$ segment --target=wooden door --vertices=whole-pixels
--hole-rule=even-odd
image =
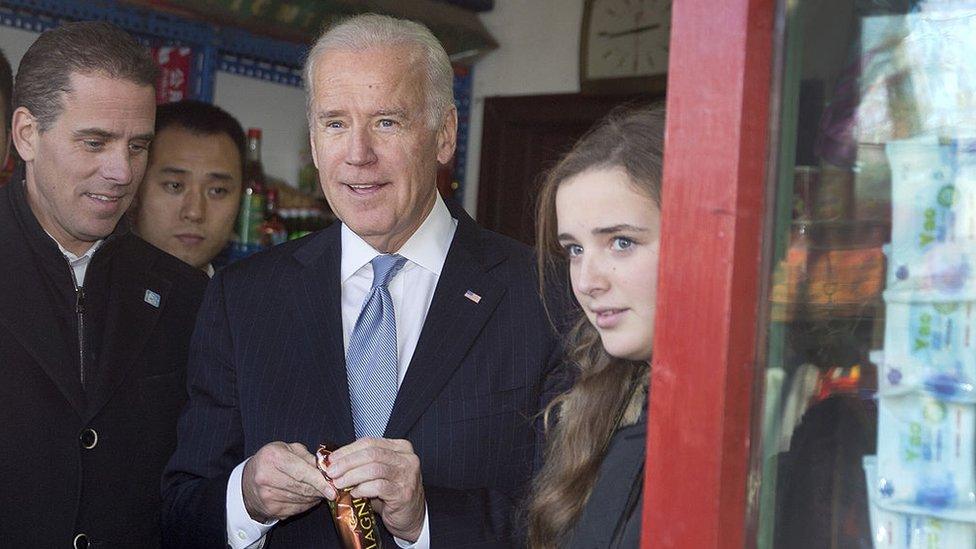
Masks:
[[[534,210],[537,191],[545,172],[598,120],[616,106],[626,103],[653,101],[653,95],[604,95],[560,94],[550,95],[507,97],[492,97],[485,100],[477,216],[480,225],[530,244],[534,243]]]

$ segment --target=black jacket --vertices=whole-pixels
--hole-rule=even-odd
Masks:
[[[561,545],[570,549],[623,549],[639,547],[641,528],[647,418],[645,412],[637,423],[619,428],[613,435],[601,464],[591,493],[567,542]]]
[[[70,268],[54,241],[44,233],[27,204],[22,181],[0,188],[0,438],[0,547],[72,547],[75,536],[85,533],[89,547],[153,547],[159,545],[160,474],[175,445],[177,419],[185,399],[185,367],[190,334],[207,280],[204,274],[124,231],[115,231],[95,253],[86,273],[83,321],[85,378],[83,387],[75,288]]]

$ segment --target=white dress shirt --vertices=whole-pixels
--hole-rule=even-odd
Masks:
[[[398,357],[398,383],[402,383],[416,346],[458,223],[451,215],[439,194],[434,206],[419,228],[397,252],[407,260],[402,268],[388,284],[395,311]],[[340,267],[341,303],[344,349],[347,354],[351,334],[372,284],[373,277],[371,260],[381,254],[344,224],[341,228],[341,263]],[[261,523],[253,520],[244,507],[241,479],[246,460],[234,469],[229,479],[226,498],[228,543],[234,549],[255,549],[263,547],[266,534],[277,522]],[[421,536],[413,543],[398,539],[394,540],[401,548],[429,549],[431,541],[426,513]]]
[[[74,281],[76,288],[83,287],[88,266],[94,254],[105,240],[97,240],[83,255],[78,256],[64,248],[54,237],[47,233],[50,238],[56,243],[60,251],[67,261],[73,272],[74,277]]]

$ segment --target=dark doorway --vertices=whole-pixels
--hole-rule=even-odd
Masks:
[[[616,106],[626,103],[649,103],[657,97],[650,95],[630,95],[596,96],[577,94],[506,97],[491,97],[485,99],[477,215],[479,223],[485,227],[530,244],[534,242],[534,208],[538,188],[545,173],[593,124]]]

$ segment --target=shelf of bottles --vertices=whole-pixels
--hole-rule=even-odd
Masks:
[[[242,196],[233,241],[217,264],[230,263],[244,258],[257,252],[288,241],[304,237],[331,224],[335,218],[321,194],[314,194],[314,188],[296,189],[288,185],[270,181],[265,174],[261,160],[261,129],[249,128],[247,134],[247,143]],[[314,185],[316,180],[313,174],[302,172],[302,186]]]

